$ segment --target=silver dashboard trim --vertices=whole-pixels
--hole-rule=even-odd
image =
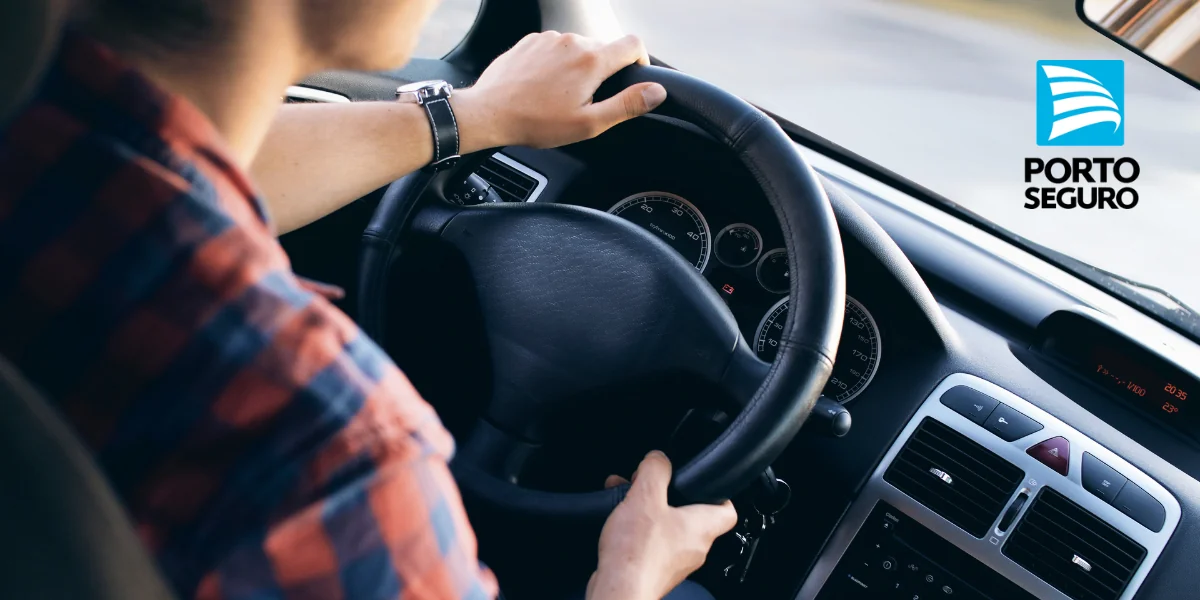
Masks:
[[[350,98],[340,94],[310,87],[309,86],[289,86],[286,91],[285,97],[296,98],[315,102],[330,103],[347,103],[351,102]]]
[[[922,404],[885,455],[859,496],[851,505],[797,595],[797,600],[812,600],[816,597],[879,500],[886,502],[1027,591],[1042,600],[1072,600],[1001,553],[1007,534],[993,527],[984,540],[976,538],[886,482],[882,476],[924,417],[933,417],[1018,466],[1025,472],[1025,479],[1009,500],[1023,491],[1033,497],[1042,487],[1049,486],[1102,519],[1146,548],[1147,555],[1120,598],[1126,600],[1133,598],[1174,532],[1181,518],[1181,508],[1175,497],[1156,481],[1102,445],[1043,410],[997,385],[972,375],[957,373],[946,377]],[[1155,497],[1166,510],[1166,521],[1160,533],[1151,531],[1084,489],[1081,482],[1082,458],[1086,450]],[[1041,423],[1045,428],[1012,442],[1007,442],[939,402],[943,392],[959,385],[966,385],[999,400]],[[1070,442],[1069,475],[1064,477],[1024,452],[1030,446],[1056,436],[1063,436]],[[1018,521],[1034,502],[1026,502],[1018,515]]]
[[[500,152],[496,152],[492,158],[535,180],[537,184],[532,192],[526,202],[533,202],[538,198],[548,185],[548,179],[542,174],[506,155]]]

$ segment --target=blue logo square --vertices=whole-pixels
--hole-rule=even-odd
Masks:
[[[1124,146],[1125,119],[1124,100],[1124,63],[1120,60],[1043,60],[1037,62],[1037,146]]]

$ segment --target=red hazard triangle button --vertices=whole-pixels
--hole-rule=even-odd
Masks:
[[[1029,448],[1026,453],[1065,476],[1069,473],[1069,455],[1070,449],[1068,440],[1061,436],[1048,439]]]

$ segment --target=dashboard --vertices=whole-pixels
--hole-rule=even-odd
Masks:
[[[964,598],[1073,600],[1188,597],[1200,572],[1193,558],[1200,553],[1200,413],[1190,407],[1200,389],[1197,345],[1082,281],[913,197],[920,191],[884,184],[843,163],[799,146],[820,174],[838,220],[846,261],[848,305],[834,374],[823,393],[851,410],[854,425],[843,439],[801,431],[772,467],[800,495],[765,536],[746,580],[734,583],[708,567],[699,575],[718,598]],[[778,222],[748,174],[697,128],[667,118],[642,118],[621,125],[602,137],[559,150],[504,149],[478,171],[508,201],[563,202],[614,213],[658,236],[704,276],[731,309],[746,340],[764,361],[773,358],[772,333],[787,315],[787,266]],[[348,286],[342,270],[305,260],[307,246],[326,260],[328,244],[303,241],[304,230],[283,241],[300,272]],[[444,348],[458,363],[479,361],[470,344],[458,338]],[[537,558],[542,572],[565,554],[553,543],[538,542],[551,550]],[[504,551],[488,553],[487,535],[480,535],[485,560],[504,572]],[[397,344],[387,346],[408,370]],[[555,533],[522,529],[527,538]],[[412,312],[444,329],[418,307]],[[361,216],[343,218],[361,229]],[[369,215],[370,198],[356,208]]]
[[[830,534],[810,521],[784,522],[783,531],[807,541],[814,560],[805,579],[793,582],[795,598],[821,600],[846,598],[1113,599],[1134,597],[1173,536],[1184,513],[1176,496],[1150,475],[1085,432],[994,382],[961,371],[927,383],[929,393],[897,398],[896,390],[920,390],[913,373],[925,373],[956,345],[955,328],[941,315],[956,308],[957,297],[932,298],[920,274],[889,263],[893,249],[868,238],[881,232],[851,229],[844,237],[848,288],[843,334],[825,396],[849,406],[856,424],[842,445],[802,435],[774,466],[781,478],[829,484],[849,491],[839,499],[809,498],[810,506],[828,503],[829,519],[840,524]],[[762,360],[772,361],[788,307],[789,270],[778,224],[762,198],[732,165],[696,149],[704,146],[684,124],[653,122],[629,126],[625,135],[655,140],[656,153],[622,157],[636,164],[656,164],[662,171],[639,170],[621,177],[609,176],[611,149],[599,141],[572,148],[567,154],[584,164],[577,179],[562,191],[567,201],[618,215],[657,236],[703,275],[729,306],[750,345]],[[1043,320],[1026,349],[1068,375],[1104,389],[1110,397],[1189,437],[1198,433],[1186,402],[1196,380],[1145,353],[1130,352],[1128,341],[1079,314],[1060,310]],[[776,543],[782,547],[757,559],[765,590],[789,570],[788,559],[805,546]],[[829,179],[826,186],[836,206],[849,198],[844,189]],[[812,461],[827,452],[841,454],[841,460]]]
[[[788,259],[776,216],[740,167],[718,153],[700,152],[692,133],[678,136],[679,123],[647,119],[645,123],[625,124],[617,129],[628,134],[655,138],[654,151],[630,157],[628,148],[619,153],[634,164],[658,164],[662,171],[636,170],[615,178],[604,176],[615,150],[606,146],[606,136],[569,149],[581,163],[588,165],[562,194],[565,202],[603,210],[633,222],[671,246],[684,260],[695,267],[721,296],[737,320],[744,338],[763,361],[771,362],[777,353],[781,329],[788,316],[790,283]],[[833,372],[823,395],[843,404],[853,401],[872,383],[881,363],[885,335],[873,307],[877,302],[870,284],[850,275],[843,332]],[[711,172],[721,177],[682,178],[675,175],[680,172]],[[679,161],[687,164],[667,165]]]

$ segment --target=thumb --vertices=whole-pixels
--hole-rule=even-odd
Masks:
[[[595,118],[600,121],[605,129],[625,121],[652,111],[664,102],[668,93],[660,83],[641,83],[629,87],[608,99],[592,105],[591,110]]]

